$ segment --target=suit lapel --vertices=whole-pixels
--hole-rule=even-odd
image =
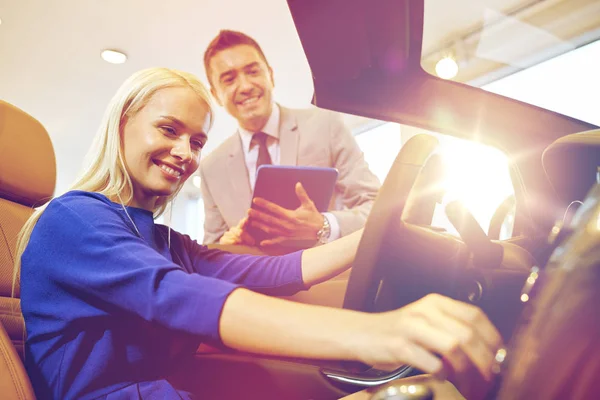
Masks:
[[[238,132],[236,132],[234,140],[232,140],[232,145],[229,152],[227,160],[227,175],[228,175],[231,188],[230,192],[232,195],[233,201],[232,203],[239,205],[239,211],[242,216],[245,215],[247,208],[249,208],[251,204],[251,197],[252,195],[249,181],[247,168],[245,162],[241,139]]]
[[[292,110],[280,106],[280,128],[279,132],[280,154],[280,165],[288,165],[297,166],[297,161],[298,146],[299,134],[296,117]]]

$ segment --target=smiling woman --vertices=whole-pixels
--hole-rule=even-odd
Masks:
[[[188,73],[162,68],[154,68],[136,72],[122,85],[109,104],[100,127],[87,157],[87,166],[69,192],[40,207],[26,223],[19,236],[14,281],[21,275],[22,310],[27,324],[27,366],[39,398],[79,397],[88,390],[84,388],[96,376],[98,365],[106,363],[103,355],[85,353],[86,339],[81,339],[69,346],[69,357],[83,356],[83,362],[73,362],[62,370],[54,363],[67,348],[56,353],[48,339],[72,335],[86,336],[98,328],[93,321],[73,331],[67,327],[84,315],[92,320],[107,310],[101,307],[90,314],[82,310],[91,298],[119,297],[120,289],[129,290],[117,275],[122,274],[137,276],[137,283],[144,281],[143,272],[122,269],[124,258],[134,257],[128,264],[147,265],[148,250],[159,250],[156,244],[146,247],[154,241],[153,217],[161,214],[180,189],[187,178],[197,169],[200,152],[206,141],[212,118],[209,94],[196,77]],[[89,259],[85,262],[92,270],[82,270],[78,258],[106,252],[115,253],[115,259],[103,254],[96,264]],[[49,310],[39,296],[48,289],[67,302],[56,301]],[[52,384],[64,374],[75,380],[67,389]],[[172,232],[156,231],[165,238],[166,252],[170,250]],[[72,290],[81,284],[85,287],[81,297],[74,301]],[[98,344],[106,349],[115,344],[114,339],[106,339]],[[56,315],[56,324],[46,323],[43,316]],[[39,264],[38,256],[48,257],[48,249],[52,254],[47,263]],[[62,280],[70,288],[58,289],[55,285]],[[123,228],[134,235],[120,236],[119,230]],[[63,248],[67,252],[60,255],[51,248]],[[39,281],[40,274],[46,276],[49,281]],[[107,380],[103,387],[113,387]],[[101,330],[111,330],[105,324]],[[67,308],[72,315],[67,318]],[[95,276],[96,271],[104,277]]]
[[[86,158],[87,165],[75,183],[71,186],[71,190],[79,190],[99,193],[124,205],[142,205],[154,198],[153,211],[157,217],[164,212],[166,205],[177,193],[185,178],[177,185],[171,185],[166,190],[172,192],[159,191],[161,198],[150,186],[143,187],[146,178],[142,176],[142,157],[125,150],[125,142],[131,143],[128,137],[137,135],[137,140],[148,148],[157,145],[158,139],[165,134],[160,134],[160,126],[146,133],[144,125],[164,112],[185,113],[189,119],[192,111],[199,112],[191,121],[190,125],[196,125],[204,143],[206,139],[206,131],[212,122],[212,115],[209,94],[196,77],[188,73],[161,68],[153,68],[140,71],[132,76],[122,85],[109,104],[91,148]],[[24,227],[19,237],[18,254],[22,254],[28,242],[30,234],[47,205],[39,207]],[[193,157],[188,154],[182,159],[179,146],[173,146],[172,157],[179,159],[178,164],[190,163]],[[171,100],[184,108],[180,111],[174,112],[167,100]],[[180,140],[175,130],[167,133],[171,140]],[[20,260],[17,256],[14,277],[17,278]],[[146,158],[146,169],[150,167],[149,162],[154,163],[155,158]],[[174,94],[186,94],[180,101]],[[129,167],[138,172],[130,176]],[[127,136],[127,140],[122,140],[120,136]],[[183,136],[189,138],[189,132]],[[130,134],[124,135],[126,129]],[[195,162],[197,167],[197,153]]]
[[[134,194],[130,205],[152,211],[158,199],[177,192],[184,181],[198,168],[200,152],[206,142],[210,111],[208,103],[188,87],[168,87],[151,96],[144,108],[130,118],[127,118],[123,128],[123,150],[126,169],[133,182]]]

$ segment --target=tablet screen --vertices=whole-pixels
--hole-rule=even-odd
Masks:
[[[295,183],[300,182],[315,205],[320,212],[327,212],[337,180],[338,172],[335,168],[320,167],[264,165],[258,168],[253,198],[259,197],[270,201],[292,211],[300,206],[300,202],[295,192]],[[267,234],[260,230],[251,227],[250,233],[259,242],[268,238]],[[258,208],[252,204],[251,208]]]

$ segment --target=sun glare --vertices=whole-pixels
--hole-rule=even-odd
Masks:
[[[428,132],[439,140],[440,145],[438,151],[442,156],[445,167],[443,188],[446,192],[442,204],[437,206],[433,218],[433,225],[444,228],[450,232],[457,233],[444,213],[446,204],[454,200],[459,200],[469,209],[484,231],[488,230],[491,219],[498,206],[509,196],[513,194],[513,188],[509,173],[508,160],[505,154],[495,148],[477,142],[460,139],[455,137]],[[357,141],[365,156],[370,168],[379,178],[383,182],[397,155],[402,145],[412,135],[408,134],[401,140],[400,130],[409,131],[409,127],[401,127],[394,123],[386,123],[370,131],[356,136]]]
[[[507,157],[500,150],[479,143],[453,138],[444,137],[440,136],[440,152],[444,158],[445,172],[444,188],[446,193],[444,197],[443,204],[439,206],[434,217],[434,224],[456,232],[445,216],[444,209],[449,202],[456,200],[460,200],[473,215],[483,229],[487,232],[492,216],[498,207],[509,195],[513,194],[513,187],[510,177]]]

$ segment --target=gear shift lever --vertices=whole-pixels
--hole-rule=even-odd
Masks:
[[[477,266],[488,268],[493,268],[501,265],[503,257],[503,249],[501,245],[492,242],[487,236],[468,209],[460,201],[453,201],[448,204],[445,209],[446,214],[449,220],[458,232],[470,251],[473,253],[473,263]]]

